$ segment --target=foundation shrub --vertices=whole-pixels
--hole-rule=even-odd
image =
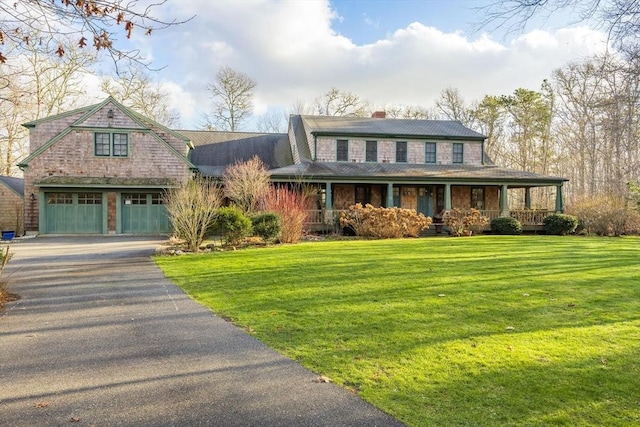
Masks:
[[[243,240],[243,239],[251,234],[252,228],[251,220],[236,206],[229,206],[218,209],[215,222],[216,228],[223,240],[223,243],[228,246],[238,246]]]
[[[578,219],[576,216],[565,214],[553,214],[544,218],[543,222],[546,234],[559,235],[566,235],[574,232],[578,225]]]
[[[341,213],[340,218],[340,223],[341,227],[352,230],[357,236],[379,238],[390,238],[417,237],[421,231],[429,227],[432,223],[432,219],[421,214],[412,209],[374,207],[369,204],[363,205],[359,203],[350,206],[348,210]]]
[[[489,223],[489,218],[481,214],[479,210],[475,209],[462,210],[457,208],[455,208],[448,211],[443,214],[443,222],[445,226],[449,227],[451,235],[455,237],[466,236],[470,236],[474,232],[478,233],[484,230]]]
[[[255,215],[251,218],[254,235],[262,238],[265,242],[269,243],[277,240],[281,234],[282,222],[280,216],[274,212],[263,212]]]
[[[511,217],[497,217],[490,221],[490,226],[492,233],[502,235],[518,235],[522,233],[522,226],[520,222],[515,218]]]

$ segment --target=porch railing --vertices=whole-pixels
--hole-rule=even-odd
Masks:
[[[554,211],[545,209],[535,210],[523,209],[525,210],[510,210],[509,215],[514,218],[515,218],[524,226],[542,225],[545,217],[554,213]],[[334,220],[341,210],[335,210],[320,209],[316,210],[309,210],[307,213],[307,225],[313,226],[324,225],[334,225]],[[481,210],[482,215],[487,216],[491,220],[501,216],[502,211],[498,210]]]

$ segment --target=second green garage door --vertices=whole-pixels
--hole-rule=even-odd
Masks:
[[[158,193],[122,193],[121,197],[122,229],[122,233],[155,234],[160,234],[169,233],[171,229],[163,199],[162,194]]]

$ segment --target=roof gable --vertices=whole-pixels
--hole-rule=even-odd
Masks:
[[[170,134],[188,145],[190,139],[152,120],[147,118],[117,102],[113,97],[109,96],[103,102],[66,113],[42,119],[24,124],[23,126],[32,128],[49,122],[81,113],[81,116],[72,123],[65,129],[35,150],[18,164],[19,168],[28,166],[29,162],[44,152],[74,129],[99,129],[122,130],[132,130],[150,133],[158,141],[164,145],[191,168],[195,168],[188,159],[157,133],[161,132]],[[116,121],[114,109],[120,112]]]

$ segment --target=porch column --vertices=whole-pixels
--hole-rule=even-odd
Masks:
[[[451,190],[451,184],[447,183],[445,184],[444,201],[445,205],[444,207],[445,211],[449,211],[452,209]]]
[[[331,182],[326,182],[325,201],[325,206],[326,210],[332,210],[332,204],[333,206],[332,199],[332,186]]]
[[[525,190],[525,209],[531,209],[531,189],[530,187],[526,187]]]
[[[386,207],[392,207],[394,206],[393,189],[393,182],[392,184],[391,182],[387,184],[387,198]]]
[[[563,203],[563,197],[562,190],[563,184],[559,184],[561,185],[556,186],[556,204],[555,208],[556,212],[563,212],[564,208]]]
[[[508,216],[508,207],[507,190],[507,185],[502,185],[500,193],[500,206],[501,216]]]

